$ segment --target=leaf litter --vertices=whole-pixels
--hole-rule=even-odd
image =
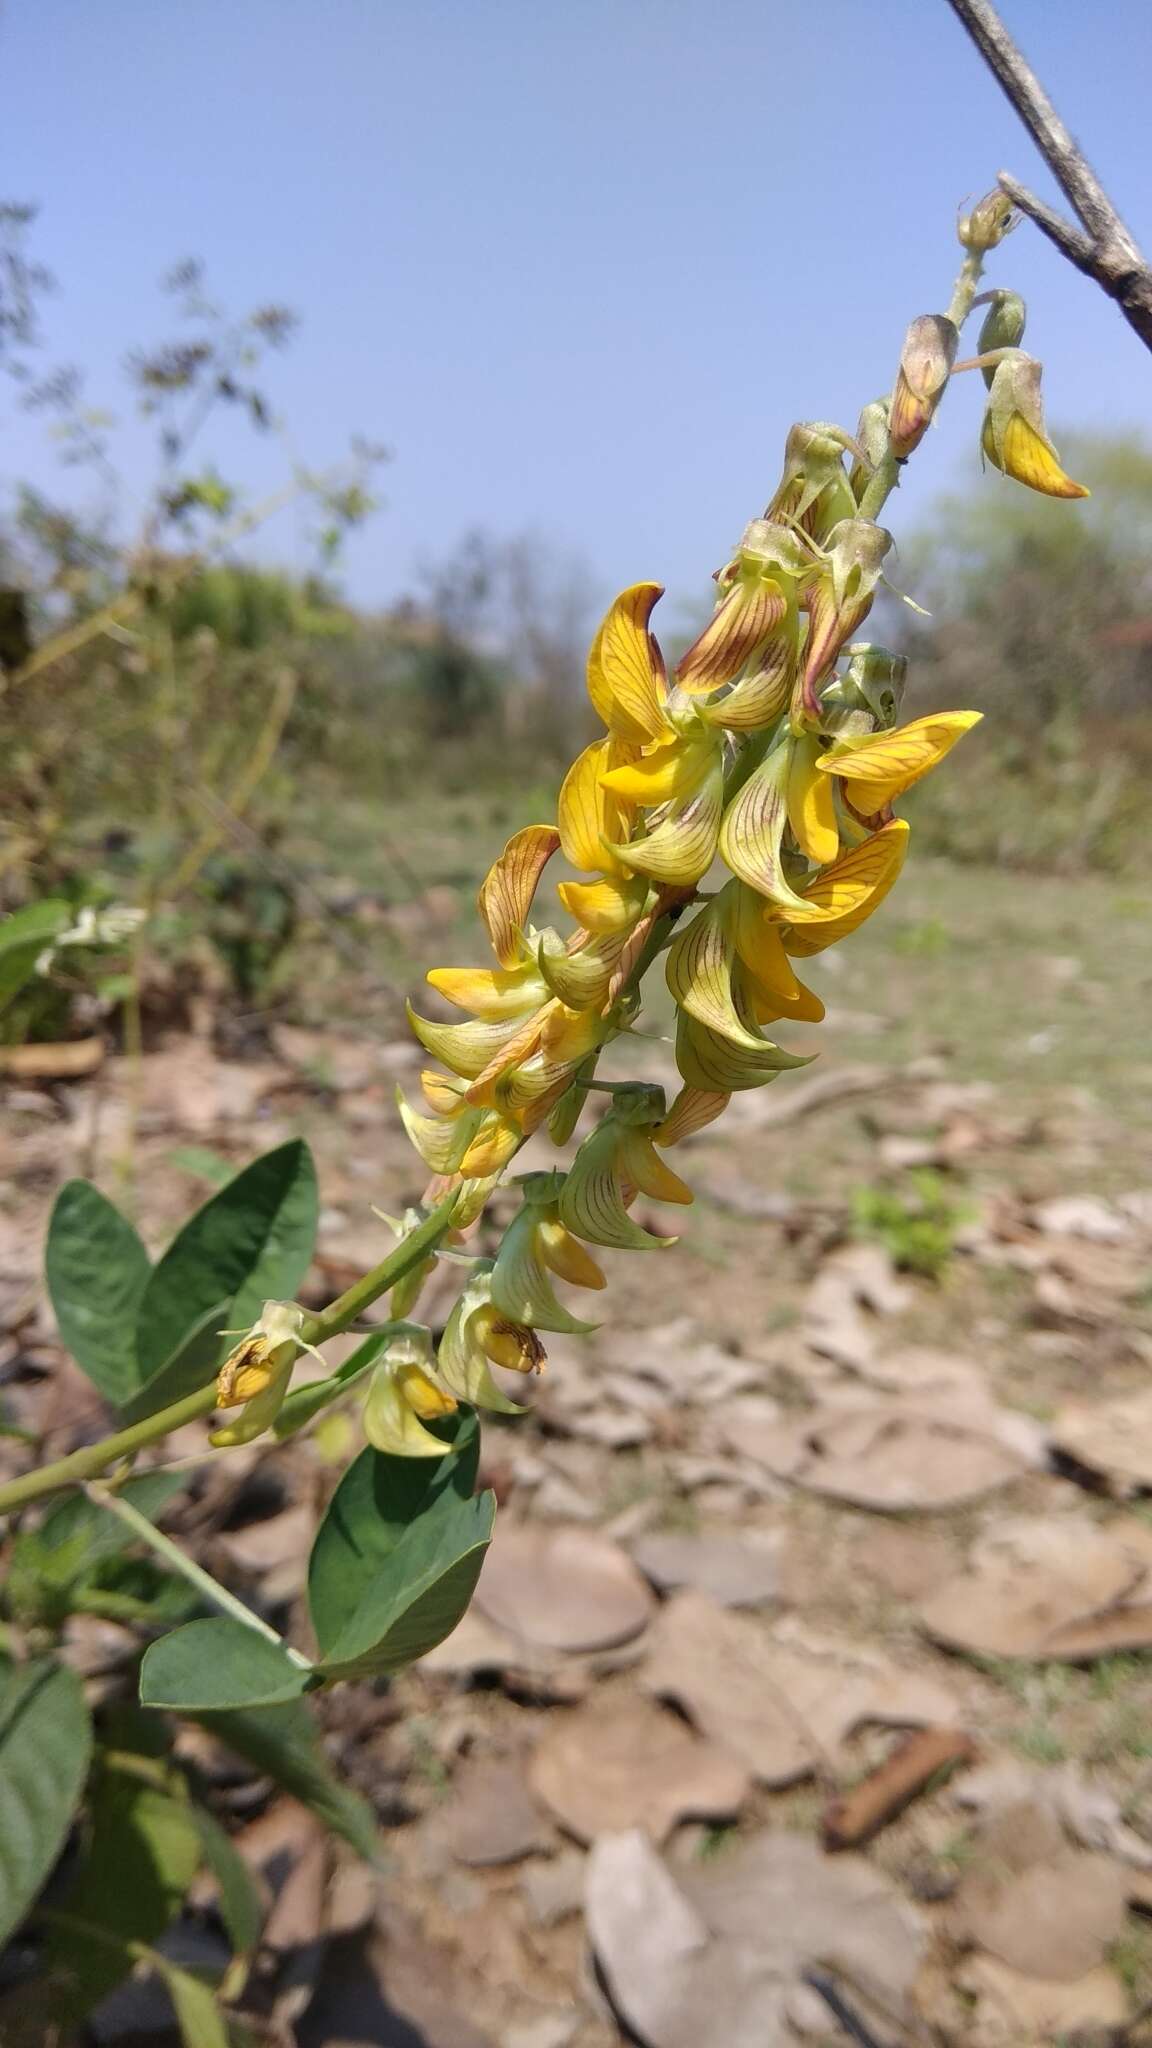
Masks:
[[[956,1275],[936,1291],[896,1273],[883,1247],[848,1243],[843,1188],[800,1197],[765,1180],[762,1132],[749,1124],[722,1156],[733,1242],[771,1244],[771,1280],[684,1260],[680,1281],[653,1270],[627,1308],[636,1328],[604,1333],[578,1362],[559,1344],[538,1416],[491,1438],[491,1456],[509,1461],[510,1501],[477,1604],[451,1639],[380,1698],[341,1689],[320,1703],[333,1762],[395,1817],[383,1899],[412,1898],[412,1919],[364,1893],[353,1913],[330,1885],[321,1909],[310,1829],[287,1830],[277,1855],[249,1851],[282,1893],[281,2013],[317,2048],[411,2022],[434,2047],[563,2037],[584,2048],[608,2042],[578,1989],[579,1888],[586,1871],[589,1939],[615,2008],[653,2048],[831,2038],[833,2017],[805,1977],[823,1972],[885,2048],[923,2040],[921,2008],[951,2048],[989,2048],[1122,2023],[1129,2002],[1109,1958],[1129,1904],[1148,1913],[1152,1848],[1141,1829],[1138,1761],[1042,1766],[996,1751],[892,1817],[867,1853],[828,1854],[795,1827],[796,1801],[852,1800],[917,1743],[962,1744],[993,1710],[998,1741],[1036,1711],[993,1674],[946,1663],[934,1645],[1026,1669],[1152,1647],[1152,1528],[1045,1476],[1048,1460],[1119,1499],[1149,1485],[1152,1420],[1141,1381],[1152,1196],[1079,1194],[1062,1166],[1058,1193],[996,1196],[957,1234]],[[211,1080],[199,1042],[156,1066],[138,1152],[158,1235],[188,1207],[188,1171],[168,1164],[177,1133],[243,1158],[267,1145],[314,1088],[301,1059],[234,1063]],[[279,1487],[231,1515],[229,1475],[207,1470],[179,1513],[196,1545],[216,1545],[261,1601],[285,1600],[298,1567],[300,1508],[330,1481],[317,1452],[301,1444],[272,1454]],[[379,1240],[368,1200],[400,1208],[420,1190],[394,1182],[395,1164],[345,1118],[316,1132],[329,1217],[324,1256]],[[67,1366],[36,1308],[32,1209],[4,1352],[19,1421],[50,1421],[61,1450],[78,1415]],[[943,1171],[1026,1139],[989,1111],[921,1083],[905,1123]],[[75,1117],[23,1119],[20,1158],[38,1160],[32,1191],[75,1170],[93,1132],[80,1089]],[[242,1846],[253,1812],[276,1813],[257,1777],[235,1764],[210,1779],[218,1809]],[[929,1909],[906,1897],[916,1854],[943,1854],[954,1895]],[[365,1049],[349,1045],[323,1090],[378,1093]],[[813,1555],[800,1621],[783,1538],[801,1524]],[[447,1822],[447,1872],[421,1878],[420,1844]],[[100,1129],[114,1136],[125,1075],[107,1062]],[[968,1998],[948,2035],[946,1994],[929,1989],[929,1965]],[[745,1284],[776,1312],[779,1325],[740,1309]],[[129,1650],[116,1642],[100,1684],[116,1682]],[[1006,1310],[991,1289],[1000,1267],[1017,1289]],[[320,1301],[334,1279],[322,1260],[308,1283]],[[967,1118],[946,1146],[927,1127]],[[504,1929],[487,1965],[479,1928]]]

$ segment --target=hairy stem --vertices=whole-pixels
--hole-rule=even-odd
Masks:
[[[55,1491],[90,1480],[189,1421],[205,1418],[216,1407],[216,1385],[212,1384],[116,1433],[0,1486],[0,1515],[23,1507]],[[363,1312],[435,1247],[451,1227],[456,1198],[453,1192],[433,1212],[420,1229],[317,1316],[308,1318],[300,1334],[310,1345],[318,1345],[346,1330]]]
[[[310,1668],[308,1659],[286,1644],[278,1632],[217,1581],[159,1529],[130,1502],[104,1486],[89,1481],[82,1486],[86,1497],[119,1520],[199,1591],[205,1600],[284,1650],[292,1661],[305,1670]]]

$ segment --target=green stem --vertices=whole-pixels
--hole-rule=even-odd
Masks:
[[[186,1423],[206,1416],[216,1407],[215,1382],[123,1430],[0,1486],[0,1514],[11,1512],[64,1487],[82,1484]],[[435,1248],[450,1228],[456,1200],[454,1191],[383,1261],[351,1287],[318,1316],[307,1319],[300,1332],[305,1341],[316,1346],[345,1331],[364,1311]]]
[[[946,317],[959,331],[969,315],[983,271],[984,253],[973,249],[966,254],[955,282]],[[899,483],[901,463],[889,448],[878,464],[869,482],[859,506],[858,517],[876,520],[890,495]]]
[[[284,1642],[279,1633],[219,1583],[127,1500],[97,1483],[85,1483],[83,1490],[88,1499],[118,1519],[200,1592],[205,1600],[285,1651],[289,1658],[301,1668],[311,1669],[309,1660]]]
[[[123,1458],[129,1457],[186,1423],[208,1415],[216,1405],[215,1383],[108,1437],[0,1486],[0,1513],[12,1511],[61,1488],[79,1484],[102,1473]]]

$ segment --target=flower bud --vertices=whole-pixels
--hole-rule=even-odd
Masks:
[[[1071,479],[1062,469],[1055,448],[1046,433],[1040,391],[1042,365],[1023,351],[1011,350],[995,368],[982,433],[982,446],[987,459],[1005,474],[1043,494],[1061,498],[1082,498],[1090,495],[1087,488]]]
[[[886,397],[870,402],[863,408],[859,417],[855,438],[860,454],[853,462],[849,474],[849,481],[854,500],[858,504],[862,498],[874,472],[888,451],[890,399]]]
[[[895,725],[902,701],[908,664],[907,657],[869,643],[855,643],[847,648],[848,660],[836,683],[825,692],[822,700],[824,712],[832,712],[825,728],[838,733],[845,732],[849,718],[854,722],[851,729],[863,732],[888,730]]]
[[[766,513],[767,521],[793,522],[820,542],[839,521],[854,514],[855,502],[843,465],[844,452],[851,446],[850,437],[840,428],[827,422],[799,422],[791,428],[786,442],[784,474]]]
[[[683,657],[676,670],[679,687],[690,694],[715,688],[732,681],[787,625],[795,603],[791,580],[811,568],[808,559],[790,531],[766,519],[750,522],[733,560],[720,572],[719,583],[726,593],[705,628]]]
[[[996,289],[986,295],[989,307],[979,334],[979,354],[984,354],[1005,348],[1016,348],[1022,340],[1026,323],[1026,306],[1020,295],[1006,289]],[[982,371],[986,386],[991,387],[995,370],[995,365],[984,365]]]
[[[982,254],[998,246],[1009,232],[1017,226],[1020,217],[1010,199],[999,189],[995,189],[979,201],[968,214],[959,218],[957,230],[959,240],[966,249],[975,254]]]
[[[884,559],[892,545],[892,534],[871,520],[855,517],[842,521],[832,534],[824,565],[809,597],[809,630],[800,685],[794,696],[794,715],[803,722],[819,716],[818,688],[833,666],[839,652],[870,612]]]
[[[959,336],[956,326],[944,316],[930,314],[915,319],[907,330],[892,398],[889,419],[892,454],[902,459],[913,451],[928,428],[948,379],[957,352]]]

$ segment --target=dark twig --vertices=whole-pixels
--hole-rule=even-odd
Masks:
[[[860,2048],[886,2048],[848,2005],[831,1976],[822,1969],[811,1968],[804,1973],[803,1982],[818,1994],[841,2027]]]
[[[999,173],[1000,187],[1076,267],[1095,280],[1118,305],[1145,346],[1152,350],[1152,270],[1117,210],[989,0],[947,0],[1025,126],[1082,225],[1072,225],[1008,173]]]

